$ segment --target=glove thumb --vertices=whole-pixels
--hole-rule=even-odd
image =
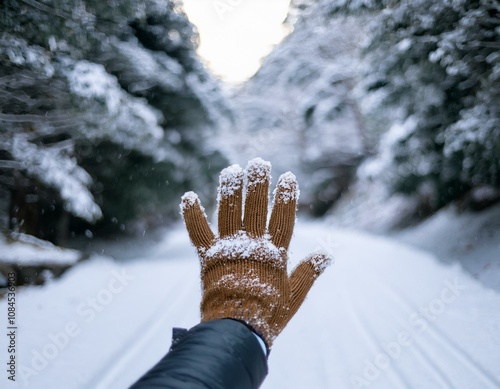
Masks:
[[[321,251],[310,254],[303,260],[299,263],[297,267],[293,270],[289,280],[290,290],[290,295],[289,308],[287,322],[293,317],[300,307],[305,299],[305,298],[315,281],[333,261],[333,258],[326,253]]]

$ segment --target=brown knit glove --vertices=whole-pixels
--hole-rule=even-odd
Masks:
[[[287,252],[292,235],[299,192],[296,178],[290,171],[279,178],[274,195],[274,204],[267,230],[268,194],[271,164],[257,157],[248,163],[245,173],[237,164],[221,171],[218,193],[218,221],[219,237],[214,236],[197,195],[193,192],[188,192],[182,197],[181,210],[192,243],[196,246],[201,262],[202,297],[201,308],[202,321],[226,318],[232,318],[245,322],[264,339],[268,348],[300,307],[313,283],[332,260],[324,253],[318,252],[310,255],[297,266],[289,277],[287,271],[288,256]],[[246,194],[243,213],[243,191],[244,181]]]

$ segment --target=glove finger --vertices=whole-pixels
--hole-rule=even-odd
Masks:
[[[288,249],[293,232],[295,220],[296,206],[299,194],[298,184],[295,177],[290,171],[280,176],[274,194],[274,203],[269,225],[269,232],[271,236],[271,240],[276,247]]]
[[[239,165],[233,165],[221,171],[219,179],[218,198],[218,224],[219,234],[221,238],[229,235],[233,235],[242,228],[242,198],[243,176],[243,171]]]
[[[192,192],[186,192],[182,197],[180,206],[182,215],[191,241],[199,251],[201,250],[208,249],[212,244],[215,238],[214,234],[210,228],[205,212],[196,193]]]
[[[259,158],[249,161],[245,170],[246,176],[246,193],[244,217],[244,226],[247,233],[253,237],[260,237],[264,234],[267,220],[268,194],[270,178],[271,164]]]
[[[302,261],[299,264],[293,271],[290,277],[290,305],[288,315],[288,320],[290,320],[300,307],[302,304],[307,294],[317,278],[321,275],[326,268],[333,262],[333,258],[326,253],[321,251],[310,254]]]

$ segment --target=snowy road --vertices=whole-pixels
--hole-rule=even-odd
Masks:
[[[263,386],[268,389],[301,388],[471,388],[500,388],[500,295],[484,287],[457,266],[446,267],[429,255],[384,239],[359,233],[333,229],[320,224],[303,223],[297,226],[291,248],[293,263],[320,246],[334,253],[336,263],[318,280],[302,308],[276,341],[269,360],[270,373]],[[5,371],[0,372],[0,387],[68,389],[75,388],[125,388],[161,357],[169,347],[171,326],[192,326],[197,323],[200,294],[197,261],[184,231],[180,229],[171,233],[165,241],[148,250],[142,260],[119,263],[104,259],[91,260],[73,269],[62,278],[45,287],[18,291],[18,368],[16,385],[6,380]],[[5,338],[0,343],[2,364],[7,357]],[[6,303],[0,303],[0,317],[6,317]]]

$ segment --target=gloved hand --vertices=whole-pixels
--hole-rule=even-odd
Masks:
[[[289,277],[287,272],[288,250],[294,227],[297,200],[299,195],[298,185],[295,176],[289,172],[280,176],[274,195],[274,203],[268,228],[266,227],[271,164],[257,157],[248,163],[245,172],[236,164],[221,171],[218,192],[218,237],[212,232],[198,197],[194,192],[188,192],[182,197],[181,210],[191,241],[197,249],[201,263],[202,296],[201,307],[202,321],[229,318],[243,321],[262,337],[269,350],[274,340],[298,310],[315,280],[332,261],[327,254],[320,252],[311,254],[297,266]],[[246,195],[243,212],[243,192],[244,182]]]

